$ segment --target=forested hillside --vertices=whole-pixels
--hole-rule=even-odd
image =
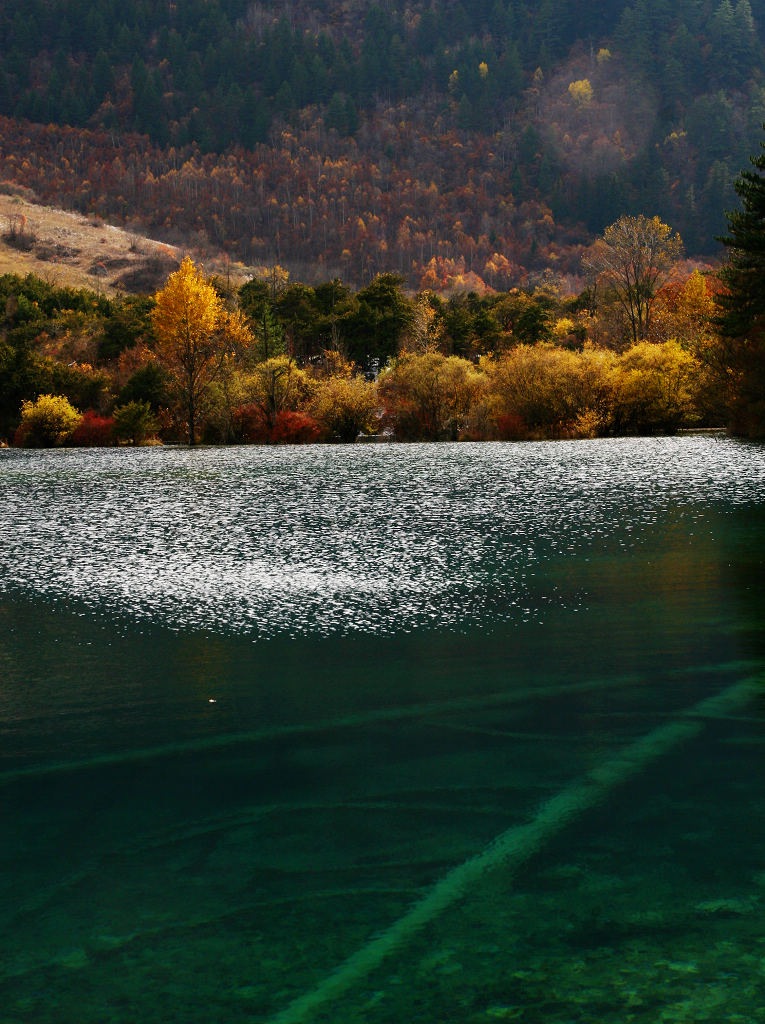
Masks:
[[[725,224],[722,210],[735,204],[732,182],[759,140],[765,115],[763,35],[765,0],[607,0],[597,3],[580,0],[490,0],[372,5],[356,0],[296,0],[266,4],[235,0],[183,0],[159,4],[145,0],[5,0],[0,11],[0,179],[30,186],[43,199],[162,231],[175,242],[221,248],[250,263],[281,262],[306,279],[323,280],[335,274],[360,285],[386,269],[399,271],[414,287],[522,285],[549,266],[562,274],[578,272],[581,246],[622,213],[657,214],[681,233],[690,256],[712,255]]]

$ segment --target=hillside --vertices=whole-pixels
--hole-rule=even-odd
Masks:
[[[61,287],[86,288],[108,295],[151,289],[161,284],[169,269],[178,264],[178,251],[173,247],[104,223],[98,217],[88,217],[36,203],[18,194],[0,194],[0,274],[33,274]]]
[[[0,57],[0,178],[32,188],[43,201],[101,216],[199,250],[227,248],[233,257],[251,263],[281,262],[307,281],[337,276],[359,285],[386,269],[403,273],[411,287],[434,285],[451,276],[473,274],[495,288],[528,283],[548,267],[565,276],[578,273],[580,248],[623,212],[657,214],[681,232],[691,256],[713,256],[725,209],[735,204],[731,183],[759,141],[765,110],[763,45],[765,0],[552,2],[434,0],[405,6],[317,0],[265,5],[244,0],[179,0],[174,4],[108,0],[96,7],[81,0],[7,0],[0,12],[0,29],[7,44]]]

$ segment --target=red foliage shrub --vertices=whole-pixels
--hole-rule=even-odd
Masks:
[[[13,437],[12,444],[16,447],[25,447],[30,433],[30,423],[22,421],[16,429]]]
[[[311,443],[315,442],[322,432],[321,426],[310,415],[303,413],[284,410],[278,413],[271,434],[271,443],[285,443],[292,444]]]
[[[103,417],[91,410],[84,413],[80,422],[68,440],[69,444],[73,446],[99,447],[110,446],[113,442],[113,426],[114,422],[111,417]]]
[[[254,402],[238,407],[233,414],[233,419],[235,431],[242,441],[253,443],[267,443],[270,439],[270,431],[260,408]]]
[[[497,417],[496,424],[496,433],[497,439],[506,441],[521,440],[528,438],[529,432],[526,424],[522,417],[516,413],[507,413]]]
[[[252,403],[237,408],[233,416],[235,429],[243,441],[254,443],[294,444],[313,443],[319,438],[322,432],[322,426],[306,413],[284,410],[276,414],[274,425],[270,428],[262,411],[256,404]]]

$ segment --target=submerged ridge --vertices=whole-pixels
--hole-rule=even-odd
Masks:
[[[656,728],[543,803],[536,816],[527,824],[515,826],[500,834],[480,853],[454,868],[405,914],[373,940],[353,954],[310,991],[299,997],[270,1019],[269,1024],[302,1024],[327,1001],[341,995],[377,967],[418,930],[464,896],[481,877],[498,866],[519,867],[537,853],[548,840],[562,831],[578,816],[604,800],[615,787],[626,781],[671,750],[700,734],[706,719],[724,715],[743,706],[763,681],[762,675],[742,680],[674,716],[672,720]]]
[[[221,749],[251,742],[265,741],[284,737],[421,717],[433,714],[489,708],[531,700],[621,687],[638,682],[640,678],[633,674],[618,677],[548,686],[533,687],[472,697],[461,697],[374,710],[312,722],[281,725],[227,734],[219,734],[151,747],[132,749],[69,761],[26,766],[0,773],[0,784],[9,783],[26,778],[33,778],[109,766],[213,749]],[[736,662],[710,667],[704,673],[722,673],[753,666],[756,662]]]

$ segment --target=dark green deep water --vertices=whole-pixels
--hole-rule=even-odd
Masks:
[[[506,1021],[536,1024],[765,1021],[765,586],[765,448],[719,437],[546,443],[116,451],[0,452],[0,1023],[101,1024],[108,1022],[423,1024]]]

